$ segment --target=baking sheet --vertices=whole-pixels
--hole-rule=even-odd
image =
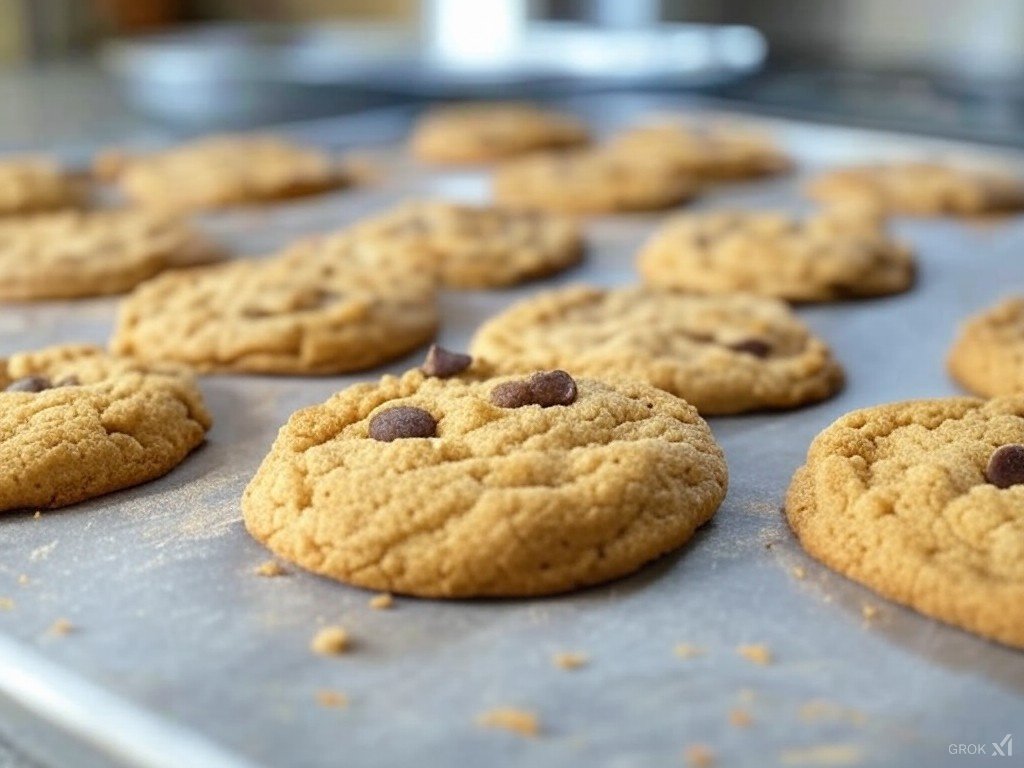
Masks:
[[[912,293],[884,299],[799,309],[799,314],[832,345],[850,377],[842,395],[803,410],[709,420],[730,461],[730,492],[718,515],[689,545],[623,581],[565,596],[530,600],[436,602],[397,597],[393,611],[371,611],[368,593],[297,571],[271,580],[252,573],[269,554],[243,531],[239,494],[289,414],[350,384],[417,365],[419,352],[371,374],[319,379],[224,376],[205,378],[202,387],[217,421],[205,446],[171,474],[153,483],[58,511],[7,515],[0,525],[0,594],[15,603],[0,613],[0,732],[28,753],[56,764],[158,766],[386,766],[411,765],[641,766],[682,764],[686,744],[706,743],[722,765],[970,765],[975,760],[950,754],[950,745],[995,743],[1015,732],[1024,755],[1024,656],[886,602],[807,558],[788,531],[779,509],[789,479],[815,433],[852,408],[906,398],[955,394],[942,365],[957,319],[1024,285],[1024,217],[985,222],[900,220],[895,229],[919,251],[920,279]],[[388,173],[366,188],[273,207],[206,217],[206,226],[245,253],[263,253],[303,233],[333,228],[405,197],[429,194],[481,200],[487,177],[474,171],[424,172],[390,150],[370,153]],[[475,325],[499,309],[541,287],[583,281],[615,286],[633,280],[632,255],[661,217],[636,215],[589,220],[590,253],[586,266],[538,285],[497,292],[445,292],[441,343],[463,349]],[[803,175],[824,164],[877,157],[974,152],[962,145],[770,120],[766,124],[801,159]],[[111,328],[115,299],[2,308],[0,312],[0,354],[70,340],[104,342]],[[693,206],[773,207],[805,211],[797,177],[716,188]],[[369,119],[320,121],[288,130],[331,147],[401,136],[405,118],[397,114],[384,125]],[[474,726],[477,713],[500,704],[529,708],[540,715],[544,734],[531,740]],[[571,104],[605,129],[638,113],[673,106],[669,100],[609,96]],[[356,639],[354,651],[339,658],[318,658],[307,649],[310,637],[324,623],[342,623]],[[590,665],[571,672],[554,668],[550,657],[561,650],[587,653]],[[734,650],[747,643],[764,643],[776,658],[770,666],[753,665]],[[324,708],[314,698],[320,688],[344,692],[348,708]],[[706,649],[701,657],[682,660],[672,652],[682,642]],[[60,617],[77,627],[65,638],[45,632]],[[729,723],[735,707],[750,713],[749,728]],[[1024,169],[1021,157],[1001,153],[1000,162]],[[870,622],[861,614],[865,604],[878,608]]]

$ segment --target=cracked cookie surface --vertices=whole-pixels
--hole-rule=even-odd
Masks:
[[[61,169],[56,163],[43,157],[29,156],[0,156],[0,216],[42,212],[77,207],[82,204],[85,196],[80,184],[69,174]]]
[[[687,402],[637,382],[609,384],[586,379],[577,380],[578,393],[572,405],[503,407],[492,404],[491,391],[509,378],[488,378],[483,365],[457,378],[431,378],[418,371],[351,387],[319,405],[294,413],[242,497],[244,520],[250,533],[279,555],[317,573],[370,589],[432,597],[512,596],[557,593],[618,578],[682,544],[713,515],[726,492],[727,472],[723,456],[705,423]],[[398,406],[425,410],[436,419],[436,437],[379,441],[368,437],[373,416]]]
[[[607,290],[575,285],[528,298],[484,323],[473,338],[470,351],[505,372],[561,367],[573,374],[592,376],[621,376],[645,381],[689,401],[704,415],[738,413],[752,410],[793,407],[827,398],[841,387],[844,373],[824,342],[815,337],[782,302],[741,295],[713,297],[688,296],[639,288]]]
[[[638,267],[646,283],[656,287],[710,294],[746,292],[798,302],[815,302],[885,295],[906,291],[914,282],[915,262],[908,248],[888,236],[881,222],[873,216],[847,211],[824,212],[801,219],[781,213],[767,212],[716,211],[680,215],[669,220],[644,246],[637,257]]]
[[[947,362],[950,373],[961,384],[973,393],[987,397],[1024,392],[1024,297],[1010,297],[968,319],[962,326],[951,350]]]
[[[804,466],[794,475],[785,506],[789,522],[805,550],[828,566],[895,601],[906,604],[923,613],[1004,643],[1024,648],[1024,614],[1020,609],[1024,595],[1024,483],[1001,488],[987,481],[986,468],[998,447],[1024,442],[1024,395],[986,400],[955,398],[903,402],[861,410],[845,415],[815,438]]]
[[[212,422],[193,378],[182,370],[164,366],[148,367],[128,359],[109,356],[96,347],[68,345],[15,355],[0,364],[0,510],[60,507],[155,479],[170,471],[201,443]]]
[[[383,245],[330,236],[302,241],[276,257],[175,271],[145,282],[123,300],[111,345],[113,351],[141,359],[182,363],[202,372],[232,371],[279,374],[327,374],[366,369],[408,353],[433,337],[437,326],[436,289],[432,276],[414,273],[398,265],[404,261]]]

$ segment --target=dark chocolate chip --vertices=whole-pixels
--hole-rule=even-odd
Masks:
[[[491,391],[490,400],[493,405],[504,408],[519,408],[533,403],[530,385],[525,381],[517,380],[501,383]]]
[[[761,339],[751,338],[729,345],[729,348],[735,351],[752,355],[759,358],[765,358],[771,353],[771,345]]]
[[[550,407],[556,405],[571,405],[577,398],[577,387],[575,382],[569,374],[561,370],[556,370],[549,372],[539,372],[530,377],[528,384],[532,397],[532,402],[544,407]]]
[[[460,373],[471,365],[472,357],[468,355],[450,351],[436,344],[432,344],[429,349],[424,363],[421,367],[422,372],[429,376],[443,378],[447,378]]]
[[[369,436],[373,439],[380,441],[387,442],[402,438],[427,438],[436,436],[437,422],[429,412],[419,408],[408,406],[398,406],[378,413],[370,420],[369,429]]]
[[[22,392],[37,393],[49,389],[53,386],[50,380],[45,376],[32,375],[14,381],[6,387],[6,391],[11,392]]]
[[[55,388],[71,386],[79,386],[81,383],[79,378],[75,374],[71,374],[54,381],[52,386]]]
[[[1024,484],[1024,445],[1016,444],[1010,444],[998,448],[991,456],[984,474],[988,482],[1000,488],[1007,488],[1014,485]]]

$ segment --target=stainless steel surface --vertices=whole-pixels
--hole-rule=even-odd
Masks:
[[[559,767],[680,765],[683,746],[698,741],[715,749],[721,765],[823,764],[965,766],[973,760],[949,756],[949,744],[999,742],[1008,732],[1024,739],[1024,656],[888,603],[808,559],[792,538],[779,511],[785,487],[815,433],[851,408],[899,399],[956,393],[942,362],[957,319],[1024,283],[1024,218],[996,222],[898,221],[896,230],[920,251],[920,283],[906,296],[798,310],[848,367],[850,384],[838,398],[805,410],[710,420],[730,460],[730,492],[718,515],[687,547],[620,582],[570,595],[540,600],[437,602],[398,598],[393,611],[372,611],[365,592],[299,572],[271,580],[252,574],[268,553],[246,535],[239,517],[238,497],[287,415],[364,376],[315,379],[222,376],[202,382],[216,421],[206,446],[168,476],[145,486],[55,512],[7,514],[0,525],[0,593],[16,602],[0,615],[0,700],[80,741],[87,730],[92,751],[117,765],[158,766],[185,748],[203,749],[207,766],[231,765],[217,750],[261,766],[529,765]],[[263,252],[303,232],[335,227],[405,196],[433,194],[478,200],[487,192],[484,174],[417,171],[395,151],[378,155],[391,171],[377,186],[251,212],[208,216],[207,226],[245,252]],[[586,266],[558,279],[509,291],[444,293],[442,342],[461,349],[480,320],[539,287],[584,280],[612,286],[633,280],[632,254],[660,216],[594,218],[586,224],[592,246]],[[0,311],[0,353],[66,340],[105,341],[117,302],[99,300],[9,307]],[[857,158],[970,152],[970,148],[892,135],[765,121],[802,161],[802,171]],[[803,211],[798,177],[716,188],[695,206],[767,206]],[[504,703],[538,711],[544,735],[528,740],[474,726],[477,712]],[[328,121],[294,129],[326,144],[397,136],[404,126]],[[668,101],[612,97],[573,104],[604,129],[640,110],[669,108]],[[354,652],[334,660],[310,654],[308,639],[325,622],[342,622],[357,640]],[[592,663],[578,672],[556,670],[549,659],[560,650],[586,651]],[[743,643],[765,643],[777,658],[771,666],[754,666],[734,651]],[[319,707],[313,696],[321,687],[343,691],[352,701],[346,710]],[[4,732],[30,755],[45,753],[44,739]],[[677,642],[703,646],[707,654],[686,661],[672,654]],[[45,629],[62,616],[79,628],[67,637],[50,637]],[[729,724],[733,707],[748,708],[754,722],[748,729]],[[998,162],[1023,169],[1022,156],[1002,153]],[[397,373],[419,361],[415,354],[387,368]],[[864,604],[878,607],[876,619],[863,619]]]

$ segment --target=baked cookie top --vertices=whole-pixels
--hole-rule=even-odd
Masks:
[[[60,507],[157,478],[181,462],[202,441],[212,422],[194,381],[186,372],[165,366],[149,367],[132,360],[110,356],[96,347],[68,345],[15,355],[0,362],[0,510]]]
[[[670,219],[654,234],[638,255],[638,268],[647,284],[658,287],[712,294],[742,291],[799,302],[825,301],[892,294],[907,290],[913,283],[916,265],[909,249],[888,236],[880,220],[860,210],[836,209],[801,218],[775,212],[713,211],[679,215]]]
[[[664,209],[689,200],[697,193],[697,184],[692,177],[674,171],[664,164],[650,161],[647,157],[632,158],[621,152],[588,149],[559,153],[542,153],[504,163],[496,169],[493,185],[497,202],[510,206],[576,213],[608,213]]]
[[[171,272],[142,284],[123,301],[110,347],[116,352],[147,360],[181,362],[203,372],[228,371],[287,374],[325,374],[361,370],[395,358],[423,344],[435,334],[437,319],[434,278],[401,267],[406,262],[381,244],[336,238],[306,240],[276,257]]]
[[[441,202],[414,202],[358,224],[351,232],[356,236],[405,246],[401,251],[415,257],[416,265],[435,271],[445,285],[460,288],[486,288],[507,286],[556,273],[578,263],[583,257],[583,239],[579,226],[570,219],[553,215],[497,207],[464,205]]]
[[[926,614],[1004,643],[1024,648],[1024,501],[1024,428],[1024,395],[986,401],[964,398],[911,401],[870,408],[847,414],[821,433],[811,445],[806,464],[795,475],[787,497],[786,516],[804,548],[826,565],[884,595]]]
[[[0,216],[48,211],[76,207],[82,204],[84,196],[82,187],[72,176],[60,168],[58,164],[43,157],[29,156],[0,156]]]
[[[99,212],[66,212],[5,219],[0,219],[0,298],[14,300],[85,297],[121,293],[165,269],[193,265],[214,260],[220,256],[220,248],[184,220],[136,210],[112,210]]]
[[[1024,393],[1024,297],[1019,296],[1008,298],[967,320],[962,326],[948,358],[949,371],[957,381],[973,393],[987,397]]]
[[[227,134],[201,139],[162,151],[147,154],[133,155],[114,151],[100,155],[95,162],[96,174],[103,178],[116,181],[123,193],[132,201],[152,207],[176,210],[208,209],[298,197],[346,186],[348,179],[339,161],[320,151],[296,145],[284,139],[270,135]]]
[[[563,148],[585,144],[589,139],[588,131],[582,122],[566,114],[543,109],[526,103],[506,102],[444,106],[430,111],[416,122],[411,139],[411,148],[417,158],[432,163],[484,163],[543,149]]]
[[[1020,210],[1024,207],[1024,184],[1021,180],[995,171],[965,168],[926,162],[912,162],[857,166],[829,171],[820,175],[809,184],[807,191],[812,198],[825,203],[853,203],[869,205],[887,213],[918,215],[967,215]]]
[[[792,166],[790,159],[769,137],[733,126],[676,121],[651,122],[626,129],[612,138],[608,146],[611,151],[623,153],[631,157],[644,157],[653,162],[661,162],[684,174],[713,179],[735,179],[759,177],[787,172]]]
[[[484,323],[473,338],[470,351],[504,372],[559,368],[584,376],[623,377],[645,381],[689,401],[704,415],[733,413],[770,408],[790,408],[827,398],[841,387],[844,374],[825,343],[815,337],[783,303],[739,294],[712,297],[686,296],[636,287],[612,290],[575,286],[530,297]]]
[[[290,418],[243,496],[242,506],[247,530],[277,554],[315,572],[370,589],[430,597],[520,596],[556,593],[614,579],[683,544],[714,513],[726,492],[727,471],[723,455],[705,423],[686,402],[639,382],[608,383],[551,372],[530,377],[492,378],[475,366],[448,378],[430,377],[418,371],[348,388],[320,405],[299,411]]]

